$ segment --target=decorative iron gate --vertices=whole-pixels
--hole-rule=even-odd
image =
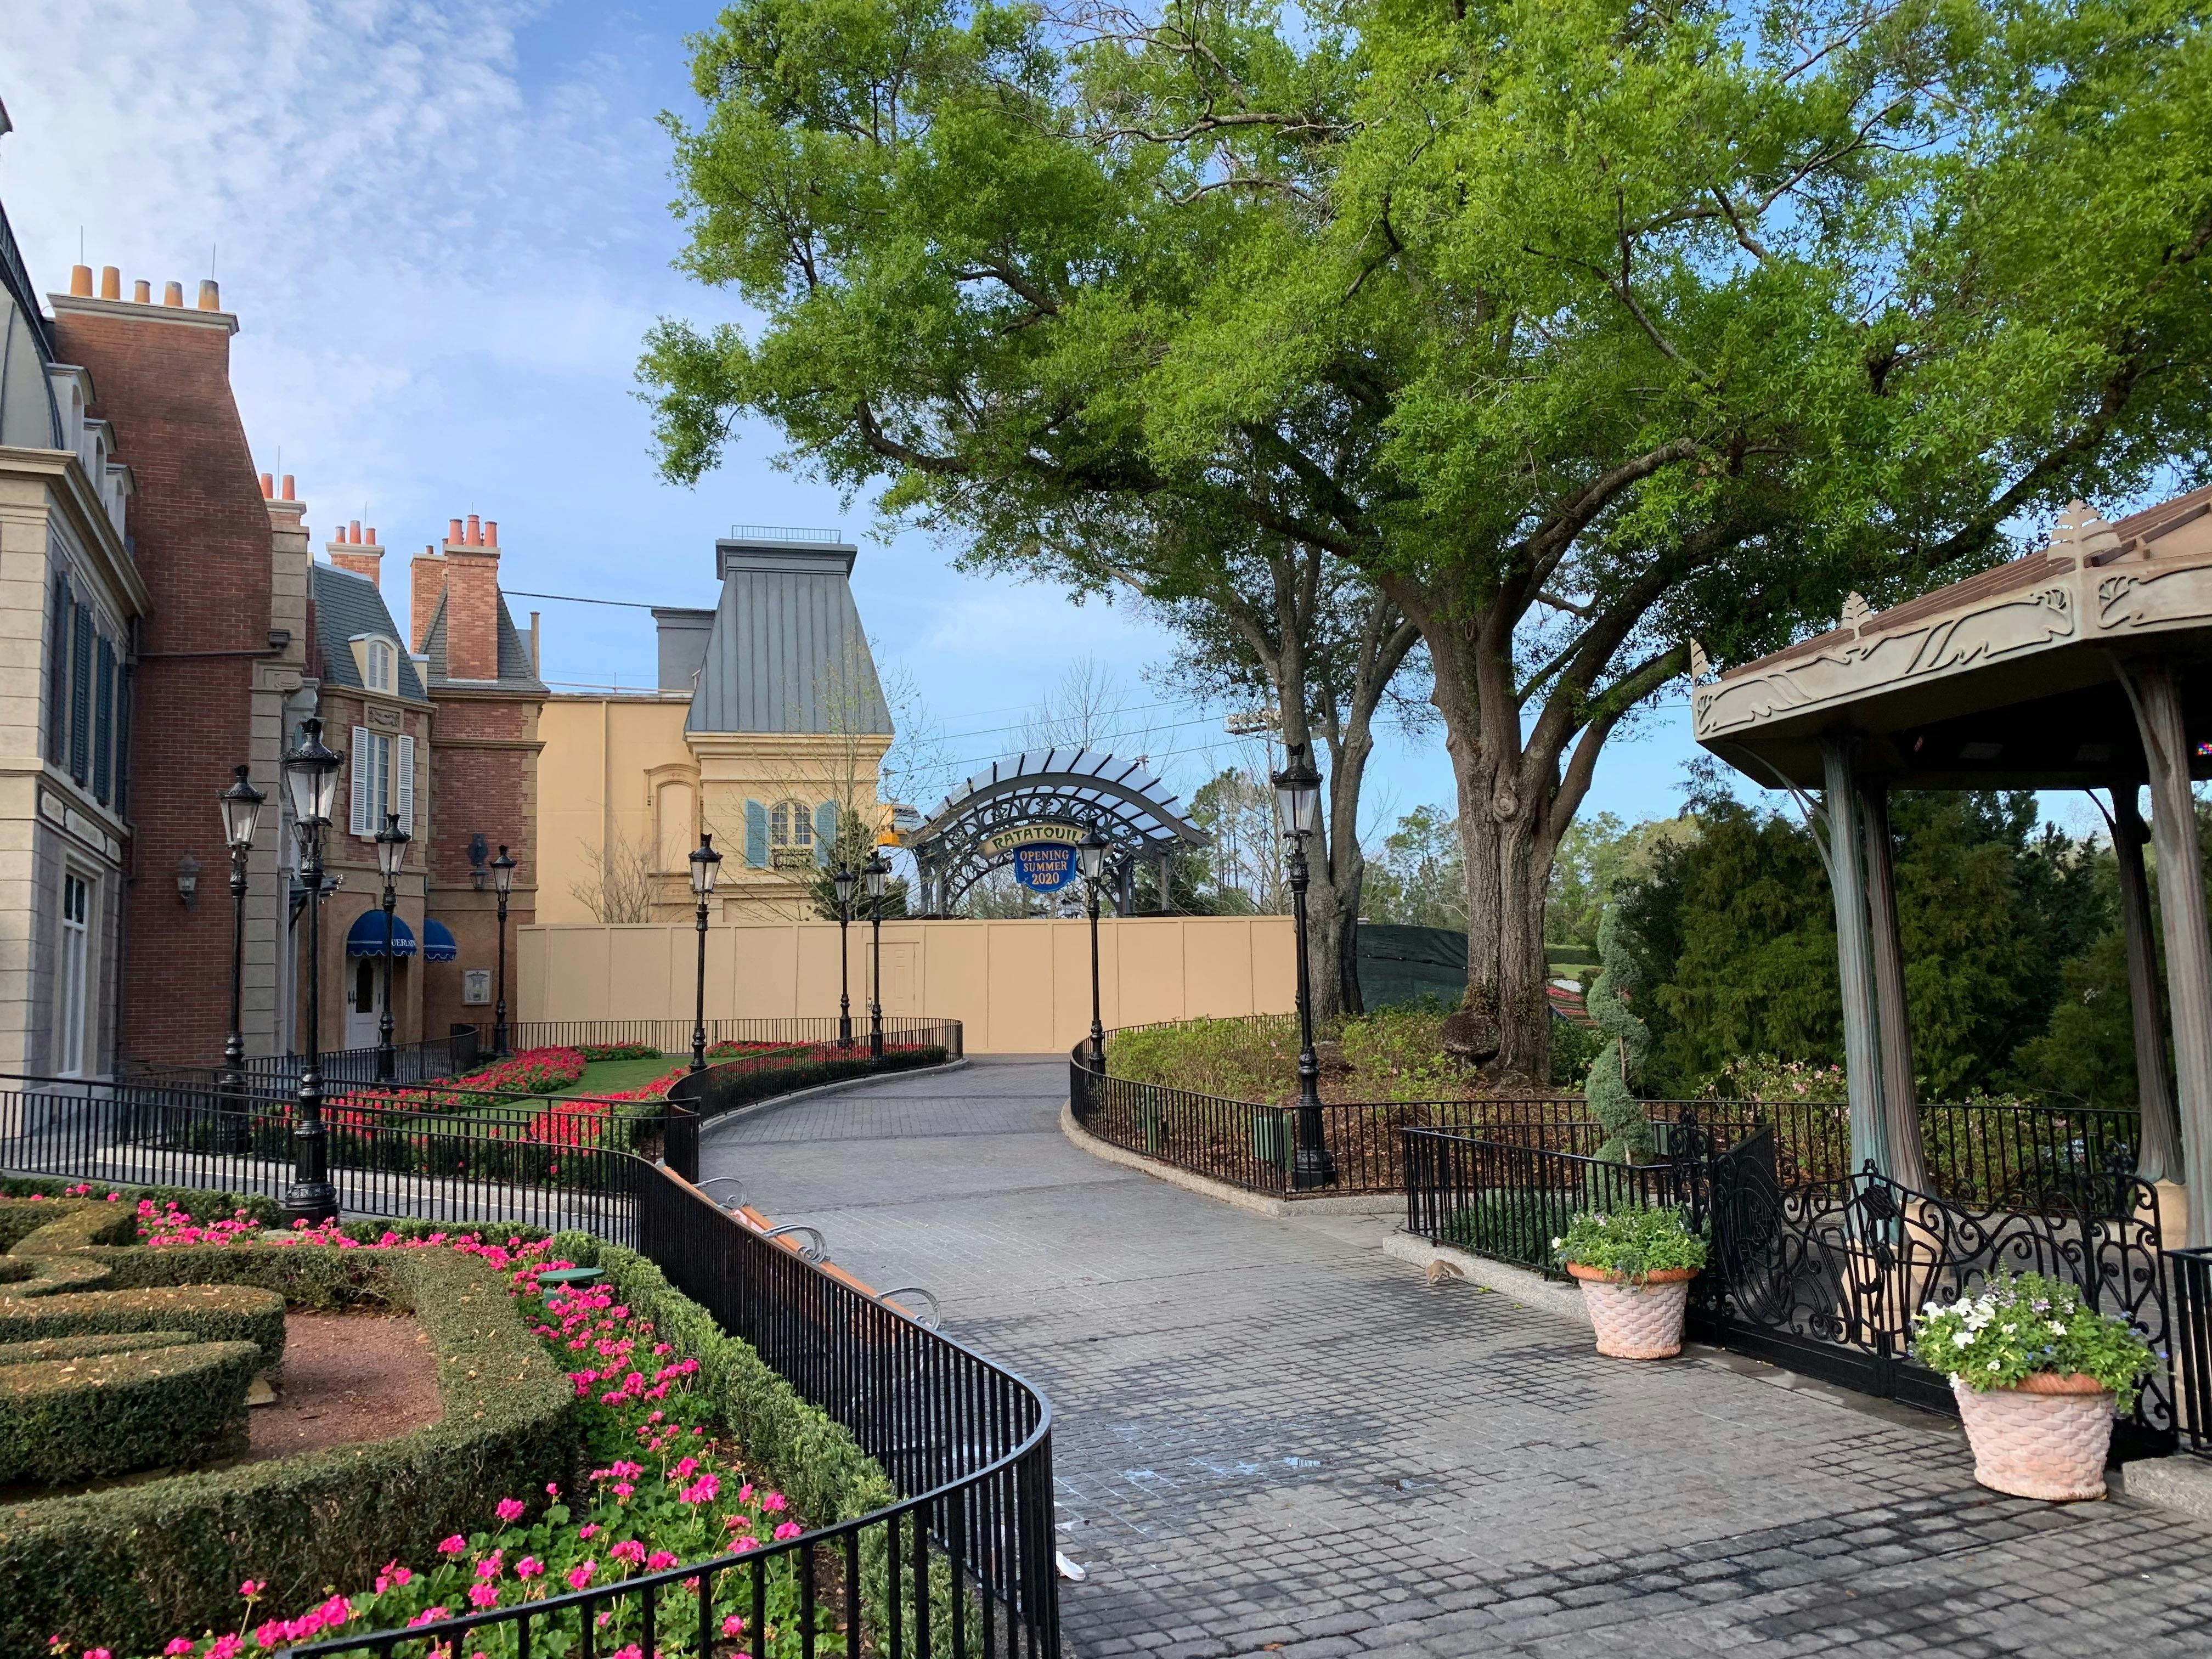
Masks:
[[[1737,1144],[1719,1149],[1693,1121],[1678,1132],[1677,1157],[1703,1166],[1692,1206],[1711,1225],[1712,1262],[1698,1281],[1691,1330],[1703,1340],[1863,1392],[1947,1412],[1955,1409],[1948,1382],[1910,1357],[1912,1318],[1923,1305],[1976,1294],[1980,1283],[1999,1269],[2047,1275],[2075,1283],[2094,1309],[2128,1317],[2162,1354],[2168,1348],[2168,1304],[2154,1189],[2117,1161],[2106,1171],[2045,1186],[2021,1208],[1973,1210],[1904,1187],[1868,1169],[1846,1178],[1784,1186],[1778,1177],[1772,1126],[1757,1125]],[[2115,1452],[2135,1457],[2172,1450],[2176,1436],[2170,1373],[2163,1365],[2145,1389],[2134,1414],[2116,1430]]]

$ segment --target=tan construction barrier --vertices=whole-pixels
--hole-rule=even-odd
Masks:
[[[1087,1032],[1091,1012],[1087,922],[1030,920],[885,922],[882,931],[884,1012],[961,1019],[968,1053],[1063,1053]],[[1294,939],[1287,916],[1103,919],[1099,925],[1103,1019],[1108,1028],[1189,1018],[1290,1012],[1294,1005]],[[692,1018],[697,935],[692,925],[566,924],[521,927],[518,933],[518,1021]],[[838,928],[831,922],[711,925],[707,939],[706,1005],[708,1018],[835,1015],[839,994]],[[872,963],[868,927],[849,929],[851,992],[855,1024],[864,1030]]]

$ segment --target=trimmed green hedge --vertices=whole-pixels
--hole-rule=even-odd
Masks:
[[[523,1322],[500,1274],[477,1257],[442,1249],[362,1252],[292,1245],[280,1249],[185,1247],[99,1252],[118,1276],[246,1273],[313,1306],[346,1306],[376,1299],[413,1310],[434,1344],[445,1412],[442,1422],[390,1440],[0,1508],[0,1579],[11,1591],[0,1603],[0,1653],[44,1653],[50,1636],[129,1653],[153,1650],[172,1635],[236,1627],[241,1580],[267,1580],[264,1606],[297,1607],[320,1596],[327,1586],[363,1587],[390,1559],[428,1564],[441,1537],[480,1527],[488,1501],[572,1480],[577,1446],[571,1389],[556,1361]]]
[[[697,1107],[702,1126],[726,1113],[759,1100],[849,1079],[945,1064],[949,1055],[941,1045],[887,1052],[880,1060],[872,1059],[863,1051],[849,1058],[812,1060],[742,1072],[734,1067],[710,1069],[703,1074]]]
[[[244,1453],[247,1445],[246,1390],[264,1362],[261,1348],[249,1341],[202,1343],[183,1339],[150,1344],[141,1335],[137,1347],[111,1350],[114,1337],[80,1339],[79,1344],[22,1345],[81,1350],[0,1365],[0,1483],[64,1486],[147,1468],[198,1465]],[[95,1352],[82,1352],[86,1343],[100,1345]],[[174,1339],[174,1332],[147,1334]]]
[[[185,1283],[156,1288],[98,1290],[42,1296],[0,1298],[0,1341],[15,1342],[86,1334],[183,1331],[198,1342],[252,1342],[263,1354],[264,1366],[280,1365],[284,1345],[284,1302],[283,1297],[264,1289],[226,1284]]]

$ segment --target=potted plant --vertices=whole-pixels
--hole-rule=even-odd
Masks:
[[[1680,1352],[1689,1283],[1707,1261],[1706,1242],[1689,1230],[1675,1209],[1630,1207],[1577,1214],[1563,1237],[1552,1241],[1555,1258],[1580,1285],[1601,1355],[1639,1360],[1672,1357]]]
[[[1912,1350],[1920,1361],[1949,1378],[1975,1456],[1978,1483],[2008,1494],[2056,1502],[2100,1498],[2106,1492],[2103,1474],[2114,1415],[2131,1409],[2142,1382],[2156,1364],[2150,1346],[2124,1318],[2094,1312],[2073,1284],[2043,1275],[1999,1273],[1986,1280],[1979,1295],[1946,1304],[1929,1302],[1917,1320]]]

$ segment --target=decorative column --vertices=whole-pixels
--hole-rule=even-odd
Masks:
[[[2181,1127],[2192,1237],[2203,1232],[2212,1214],[2212,930],[2208,930],[2195,809],[2189,770],[2190,750],[2177,678],[2171,664],[2153,661],[2121,665],[2132,696],[2150,777],[2153,805],[2152,839],[2156,856]]]
[[[2165,1021],[2159,1005],[2157,959],[2152,935],[2153,916],[2142,854],[2151,834],[2141,814],[2136,784],[2113,787],[2113,837],[2118,878],[2118,897],[2127,963],[2142,1144],[2136,1150],[2136,1170],[2146,1181],[2179,1182],[2185,1180],[2180,1122],[2166,1051]]]
[[[1896,901],[1887,783],[1861,781],[1856,792],[1861,819],[1884,1117],[1889,1161],[1884,1170],[1893,1180],[1919,1193],[1930,1191],[1916,1092],[1913,1057]]]
[[[1835,912],[1847,1082],[1852,1167],[1855,1172],[1869,1164],[1884,1175],[1890,1171],[1869,926],[1854,765],[1858,740],[1854,733],[1835,733],[1821,738],[1825,777],[1824,799],[1829,866]]]

